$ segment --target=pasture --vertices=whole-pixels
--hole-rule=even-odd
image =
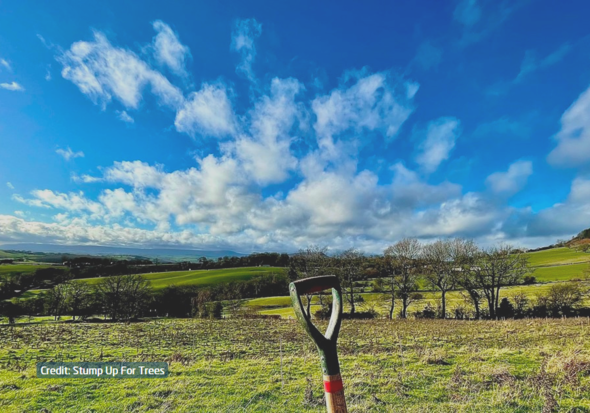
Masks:
[[[46,268],[57,268],[61,269],[66,268],[61,266],[46,265],[40,264],[32,264],[29,263],[25,264],[4,264],[0,265],[0,277],[7,276],[20,273],[26,274],[30,274],[35,272],[36,270]]]
[[[530,265],[536,267],[541,266],[552,265],[569,264],[586,262],[590,262],[590,254],[581,252],[576,250],[564,247],[554,248],[546,250],[528,253],[525,255],[528,257]]]
[[[207,286],[235,281],[245,281],[260,275],[284,272],[284,268],[276,267],[244,267],[237,268],[210,270],[180,271],[140,274],[149,281],[152,288],[158,290],[172,285],[179,286]],[[79,279],[90,284],[95,284],[100,282],[101,278]]]
[[[239,412],[324,412],[323,391],[317,351],[297,323],[286,320],[188,320],[159,320],[128,324],[39,324],[0,329],[0,410],[4,412],[46,411]],[[517,320],[505,321],[404,320],[344,321],[339,341],[339,351],[349,412],[446,412],[451,411],[492,412],[589,411],[590,405],[590,319]],[[170,363],[170,377],[166,379],[37,379],[34,363],[47,360],[166,361]]]

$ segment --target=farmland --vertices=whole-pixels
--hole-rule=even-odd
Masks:
[[[172,285],[181,286],[194,286],[192,285],[205,286],[236,281],[243,281],[248,280],[260,275],[272,273],[282,273],[285,269],[277,267],[245,267],[243,268],[237,268],[213,270],[180,271],[156,273],[141,274],[145,279],[149,281],[152,288],[158,290]],[[100,281],[100,278],[80,279],[90,284],[95,284]]]
[[[39,324],[0,329],[0,409],[4,412],[37,411],[170,411],[223,412],[246,411],[322,412],[325,408],[320,398],[323,393],[317,352],[298,325],[287,320],[155,320],[143,323],[121,324]],[[590,343],[590,326],[588,318],[579,319],[494,321],[412,320],[344,321],[338,345],[349,411],[441,412],[446,411],[503,412],[507,411],[540,412],[544,407],[568,411],[587,411],[590,407]],[[171,374],[168,379],[35,379],[35,362],[47,360],[169,361]]]
[[[35,264],[4,264],[0,266],[0,277],[15,274],[21,273],[26,274],[34,273],[36,270],[46,268],[63,268],[65,267],[51,265]]]
[[[552,265],[568,264],[586,262],[590,262],[590,254],[574,250],[569,248],[562,247],[560,248],[556,248],[535,252],[527,253],[526,256],[528,257],[530,265],[535,267],[539,266]]]

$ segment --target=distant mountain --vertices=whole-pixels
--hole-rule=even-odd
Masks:
[[[191,260],[195,260],[201,257],[205,257],[209,259],[227,256],[242,256],[249,255],[229,250],[219,250],[215,251],[207,250],[175,249],[162,248],[152,249],[117,247],[73,245],[39,244],[29,243],[20,243],[18,244],[4,244],[0,245],[0,250],[15,250],[37,252],[64,254],[91,255],[114,256],[135,256],[165,259],[173,261]]]

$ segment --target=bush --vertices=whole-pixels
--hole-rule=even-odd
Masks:
[[[467,311],[465,307],[460,305],[454,309],[455,319],[460,320],[466,319],[467,317]]]
[[[536,277],[532,276],[525,276],[523,279],[523,284],[526,285],[531,285],[537,283]]]
[[[429,303],[428,303],[422,311],[418,311],[414,314],[416,318],[429,319],[433,319],[437,317],[437,312],[435,308]]]
[[[497,311],[497,314],[498,318],[514,318],[515,312],[514,307],[511,302],[507,298],[503,298],[501,302]]]

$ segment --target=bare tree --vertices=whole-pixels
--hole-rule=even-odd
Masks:
[[[293,255],[290,260],[290,265],[289,274],[291,279],[314,277],[316,276],[325,275],[329,265],[329,258],[327,254],[328,247],[321,247],[314,245],[312,245],[304,249],[300,249],[298,253]],[[310,314],[312,295],[306,295],[307,301],[307,314]]]
[[[483,293],[488,304],[490,318],[495,319],[497,315],[497,311],[499,304],[500,289],[505,286],[520,284],[524,276],[533,271],[528,264],[528,259],[524,254],[508,245],[500,245],[483,250],[480,254],[475,266],[471,270],[475,284]]]
[[[407,318],[407,309],[412,299],[412,295],[418,288],[417,282],[419,277],[419,273],[422,266],[421,263],[423,247],[416,239],[404,239],[387,248],[384,252],[384,256],[388,259],[392,289],[392,304],[390,312],[390,318],[393,317],[394,296],[397,289],[397,295],[402,299],[402,307],[401,318]]]
[[[424,246],[423,254],[426,267],[425,276],[426,280],[441,291],[441,318],[446,318],[446,293],[453,288],[455,279],[453,276],[453,270],[454,266],[453,259],[453,241],[449,240],[437,240],[436,242]]]
[[[91,289],[87,283],[80,281],[69,281],[65,283],[66,289],[66,300],[67,306],[71,312],[72,316],[72,320],[75,320],[76,315],[80,315],[84,307],[87,305],[90,298]]]
[[[58,284],[53,287],[47,292],[48,304],[49,313],[54,316],[54,319],[57,320],[67,311],[67,291],[68,287],[64,284]]]
[[[344,291],[345,291],[345,296],[351,307],[351,314],[355,314],[354,280],[358,278],[358,276],[361,271],[364,254],[356,249],[352,248],[343,252],[337,256],[338,267]]]
[[[480,305],[481,295],[472,270],[475,266],[478,258],[480,255],[480,250],[472,240],[466,240],[458,238],[451,241],[451,257],[453,264],[453,269],[452,276],[456,285],[461,287],[467,294],[474,306],[476,320],[481,317]]]
[[[147,300],[149,296],[149,284],[144,278],[139,275],[126,275],[124,276],[115,276],[103,278],[96,286],[96,290],[98,295],[101,299],[105,313],[113,320],[128,320],[136,317],[140,315],[141,311],[147,304]]]

